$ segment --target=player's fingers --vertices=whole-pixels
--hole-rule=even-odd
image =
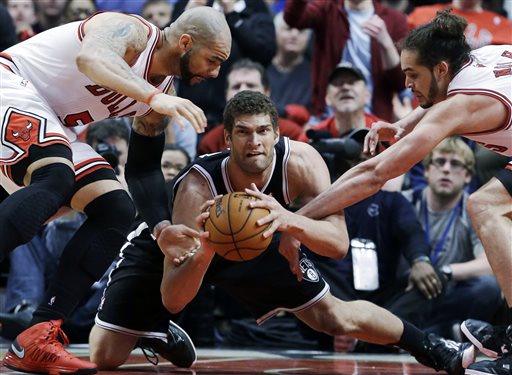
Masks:
[[[275,231],[279,228],[279,223],[275,220],[274,220],[268,229],[265,230],[262,235],[264,239],[271,237]]]
[[[267,224],[271,222],[274,222],[277,217],[277,215],[275,212],[271,212],[271,213],[257,220],[256,223],[258,226],[262,226]]]

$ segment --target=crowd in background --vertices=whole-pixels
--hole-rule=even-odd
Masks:
[[[175,82],[178,95],[190,99],[204,110],[208,121],[208,131],[198,136],[190,126],[182,129],[173,121],[168,125],[162,169],[168,182],[192,160],[202,154],[220,151],[225,147],[222,114],[227,100],[242,90],[258,91],[270,97],[278,108],[280,134],[313,145],[326,161],[333,180],[367,157],[360,151],[365,132],[375,120],[395,121],[407,115],[417,104],[413,95],[404,85],[404,77],[400,67],[399,42],[410,30],[432,19],[438,10],[448,7],[468,20],[466,37],[472,48],[493,44],[512,44],[512,1],[455,0],[451,1],[282,0],[1,0],[0,5],[0,51],[45,30],[69,22],[82,21],[97,11],[117,11],[139,15],[163,30],[187,8],[204,5],[211,6],[224,13],[233,37],[231,56],[222,67],[219,77],[191,87]],[[441,143],[424,161],[399,178],[389,182],[380,193],[346,209],[351,246],[349,254],[344,260],[318,259],[316,263],[329,284],[334,295],[344,300],[367,299],[424,328],[455,339],[461,339],[457,324],[469,317],[499,323],[504,302],[480,243],[465,211],[467,195],[489,180],[493,173],[506,165],[509,160],[462,138],[453,138]],[[200,315],[202,324],[184,324],[199,345],[300,347],[363,352],[382,350],[346,337],[336,337],[334,341],[310,331],[289,316],[283,316],[260,328],[255,326],[246,312],[231,302],[228,296],[206,288],[185,312],[195,322]],[[1,336],[10,340],[30,323],[30,318],[55,270],[63,246],[83,220],[82,214],[74,213],[49,223],[32,241],[13,252],[8,263],[2,264],[7,292],[5,305],[0,314]],[[112,165],[122,183],[129,136],[129,119],[103,121],[72,129]],[[99,281],[70,321],[66,330],[73,342],[86,341],[106,279]],[[433,274],[440,279],[442,288],[434,290],[425,285],[424,278]],[[447,199],[457,203],[454,208],[443,206]],[[290,335],[290,324],[295,328],[296,335]]]

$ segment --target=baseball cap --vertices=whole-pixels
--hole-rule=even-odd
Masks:
[[[364,81],[366,82],[364,75],[361,70],[351,63],[349,62],[341,62],[332,70],[330,74],[329,73],[328,82],[330,83],[338,73],[342,71],[346,71],[351,73],[359,79]]]

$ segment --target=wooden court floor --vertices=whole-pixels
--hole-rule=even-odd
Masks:
[[[116,371],[103,371],[98,374],[111,375],[125,374],[134,375],[144,374],[199,375],[234,375],[271,374],[294,375],[370,375],[435,374],[435,371],[419,364],[409,355],[353,355],[322,352],[290,351],[271,351],[208,349],[198,349],[198,359],[191,369],[178,369],[168,362],[162,361],[156,366],[148,362],[138,349],[133,352],[128,362]],[[88,355],[88,347],[83,345],[73,345],[68,350],[74,354],[85,359]],[[1,366],[0,373],[4,375],[21,374]],[[7,346],[0,346],[0,353],[5,353]]]

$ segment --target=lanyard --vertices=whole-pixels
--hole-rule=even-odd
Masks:
[[[453,209],[452,213],[444,231],[441,237],[437,243],[434,252],[431,256],[431,261],[434,266],[437,262],[447,237],[449,231],[457,215],[462,207],[462,197],[460,201]],[[429,219],[428,208],[425,197],[422,201],[423,204],[424,212],[425,232],[426,240],[430,245],[430,234]]]

